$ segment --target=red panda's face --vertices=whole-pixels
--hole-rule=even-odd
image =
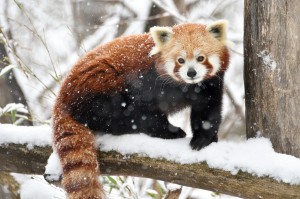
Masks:
[[[176,80],[185,82],[191,84],[198,83],[210,76],[214,76],[221,66],[220,62],[220,58],[218,54],[210,54],[205,52],[199,48],[187,50],[181,46],[181,50],[178,52],[173,52],[167,53],[163,55],[166,59],[164,66],[159,67],[164,67],[165,71],[172,77]]]
[[[185,24],[174,26],[173,28],[165,27],[155,27],[150,30],[156,46],[152,49],[151,54],[158,54],[157,65],[157,69],[160,74],[171,76],[176,81],[191,84],[199,83],[205,79],[215,76],[218,72],[227,68],[228,62],[228,53],[225,44],[225,22],[217,22],[209,26],[207,26],[196,24]]]

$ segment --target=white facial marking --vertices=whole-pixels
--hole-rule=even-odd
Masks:
[[[198,83],[203,80],[208,71],[208,70],[205,65],[202,64],[196,61],[196,59],[191,59],[193,60],[185,60],[185,62],[181,67],[180,66],[179,73],[181,77],[186,83],[193,84]],[[189,69],[193,69],[197,72],[196,73],[195,77],[192,78],[187,75]]]
[[[186,53],[183,49],[180,53],[181,57],[185,59],[186,59]]]
[[[194,51],[194,56],[195,58],[199,56],[200,54],[199,50],[197,49],[195,50]]]
[[[164,66],[166,69],[167,74],[168,74],[174,79],[179,81],[179,78],[174,75],[174,71],[175,65],[174,60],[167,60]]]
[[[214,54],[208,57],[209,64],[210,63],[213,67],[213,69],[210,75],[215,75],[219,70],[221,66],[220,61],[220,59],[218,55]]]

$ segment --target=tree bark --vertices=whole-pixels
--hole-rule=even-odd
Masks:
[[[284,199],[288,198],[295,199],[300,198],[300,185],[292,185],[281,183],[269,178],[259,178],[240,171],[237,175],[233,175],[229,172],[217,169],[209,168],[206,163],[201,163],[185,165],[159,159],[152,159],[148,157],[142,157],[139,155],[124,156],[116,152],[112,151],[110,152],[99,152],[98,158],[102,175],[119,175],[145,177],[166,181],[182,185],[209,190],[245,198],[262,198],[269,199],[280,198]],[[52,150],[50,146],[46,147],[39,147],[29,150],[26,145],[14,144],[0,145],[0,171],[41,174],[44,174],[44,167]]]
[[[300,19],[299,15],[300,11],[300,0],[281,0],[283,1],[269,0],[256,1],[250,0],[245,0],[244,46],[245,46],[244,56],[245,68],[244,72],[245,82],[246,116],[247,120],[246,124],[247,132],[247,137],[261,136],[270,138],[274,148],[278,152],[289,154],[300,157],[300,89],[300,72],[299,68],[300,64]]]

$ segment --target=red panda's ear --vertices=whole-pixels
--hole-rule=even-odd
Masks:
[[[226,43],[227,27],[227,21],[225,20],[219,20],[217,21],[212,23],[208,25],[207,24],[206,30],[214,37],[220,41],[225,44]]]
[[[170,27],[154,27],[150,28],[150,33],[152,37],[155,44],[155,45],[152,50],[151,49],[150,55],[153,55],[159,53],[161,51],[161,47],[168,42],[172,38],[173,34],[172,28]]]

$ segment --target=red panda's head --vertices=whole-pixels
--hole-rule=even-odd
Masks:
[[[175,81],[191,84],[198,83],[205,79],[215,76],[220,71],[225,71],[228,65],[229,59],[228,51],[226,47],[226,21],[221,20],[213,23],[207,26],[199,24],[183,24],[172,27],[154,27],[150,29],[150,33],[154,41],[155,45],[149,55],[157,55],[156,67],[160,75],[166,75],[171,76]]]

